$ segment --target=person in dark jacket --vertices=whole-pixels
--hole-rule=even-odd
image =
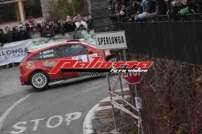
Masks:
[[[158,11],[157,1],[155,0],[142,0],[141,5],[142,9],[142,13],[139,14],[135,16],[135,20],[138,21],[144,21],[144,20],[152,17],[156,15],[157,15]]]
[[[3,45],[5,42],[5,38],[3,30],[4,29],[0,29],[0,46],[4,46]]]
[[[54,36],[55,35],[54,30],[48,23],[43,29],[42,32],[42,37],[46,37],[50,38]]]
[[[5,29],[5,35],[6,43],[9,43],[13,41],[13,37],[11,36],[13,36],[12,29],[11,31],[10,27],[7,26]]]
[[[18,27],[13,27],[12,32],[13,33],[12,36],[12,41],[19,41],[20,39],[18,29]]]

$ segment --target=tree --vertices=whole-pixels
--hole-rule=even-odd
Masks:
[[[79,12],[81,8],[81,1],[83,0],[50,0],[48,6],[49,4],[49,14],[51,19],[60,19],[64,18],[68,15],[73,16],[71,15],[76,15],[78,12],[79,14]]]

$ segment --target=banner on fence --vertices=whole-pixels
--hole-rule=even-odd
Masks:
[[[0,48],[0,66],[12,63],[18,63],[22,61],[22,59],[26,56],[28,49],[31,44],[31,41],[29,40],[25,40],[27,41],[23,41],[12,43],[6,44],[5,47]]]
[[[54,45],[54,44],[63,42],[68,39],[73,38],[71,37],[72,35],[70,34],[68,34],[64,36],[56,36],[52,38],[40,38],[32,39],[21,41],[10,43],[4,44],[4,46],[2,47],[0,47],[0,66],[6,65],[12,63],[20,63],[25,56],[27,55],[27,51],[30,50],[38,49],[39,48],[44,47],[44,45],[48,46],[49,45]],[[82,37],[84,40],[85,41],[93,45],[97,44],[96,43],[95,39],[91,37],[94,35],[82,33],[86,36]]]
[[[39,38],[37,39],[32,39],[16,42],[4,44],[4,46],[2,47],[0,47],[0,66],[6,65],[12,63],[20,63],[27,54],[27,51],[31,49],[37,49],[48,43],[57,42],[62,41],[60,40],[56,40],[45,38]]]

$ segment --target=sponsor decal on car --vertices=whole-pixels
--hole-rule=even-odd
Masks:
[[[122,61],[112,62],[103,60],[103,58],[99,57],[94,57],[94,59],[93,60],[89,62],[85,62],[72,59],[64,60],[60,60],[57,65],[50,70],[51,75],[52,74],[56,74],[60,71],[65,72],[105,72],[118,73],[122,73],[137,72],[135,73],[143,72],[147,72],[149,68],[153,65],[153,62],[151,61]]]

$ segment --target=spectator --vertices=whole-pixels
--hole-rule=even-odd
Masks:
[[[171,2],[171,7],[169,13],[170,11],[170,15],[173,19],[177,20],[175,19],[179,19],[182,17],[186,18],[185,17],[187,16],[193,14],[191,13],[195,13],[195,10],[193,4],[192,6],[193,2],[192,0],[192,2],[188,2],[185,0],[174,0],[172,1]]]
[[[47,24],[42,30],[42,37],[48,37],[49,38],[54,36],[55,35],[54,30],[51,25],[51,23]]]
[[[177,17],[184,18],[194,13],[197,13],[202,12],[202,4],[201,0],[109,0],[110,5],[109,8],[111,12],[110,16],[113,22],[126,21],[130,21],[134,20],[132,19],[133,17],[135,21],[154,20],[153,19],[149,19],[159,15],[165,15],[170,16],[169,18],[177,19]]]
[[[88,27],[87,23],[84,18],[83,18],[79,15],[78,14],[75,18],[75,22],[76,28],[77,30],[82,29],[88,29]]]
[[[195,9],[193,3],[193,1],[187,1],[183,3],[182,2],[183,6],[178,12],[178,14],[184,17],[185,17],[191,14],[195,13]]]
[[[5,42],[3,29],[0,29],[0,46],[2,46]]]
[[[29,31],[27,31],[25,26],[20,26],[19,30],[20,40],[25,40],[30,38],[30,36],[28,32]]]
[[[12,38],[13,35],[10,27],[7,26],[5,29],[5,36],[6,42],[10,43],[11,42],[13,41]]]
[[[125,5],[122,5],[119,13],[119,18],[121,22],[123,22],[125,17],[126,17],[126,9]]]
[[[15,27],[13,27],[12,32],[12,41],[16,41],[20,40],[20,39],[17,29],[18,29],[17,26]]]
[[[73,32],[76,30],[80,30],[84,29],[86,30],[93,27],[93,21],[91,16],[82,17],[79,13],[78,15],[73,18],[73,20],[71,16],[67,16],[65,20],[49,21],[44,21],[40,23],[36,23],[33,19],[29,19],[29,22],[22,24],[18,26],[15,26],[11,28],[7,26],[4,30],[2,29],[0,29],[0,42],[6,43],[11,42],[23,40],[32,38],[43,37],[52,37],[57,34],[63,34],[63,35],[68,32]]]
[[[37,28],[39,27],[35,27],[33,28],[29,31],[30,35],[30,38],[39,38],[40,37],[42,32],[41,29]]]
[[[71,32],[75,31],[76,27],[76,26],[73,20],[70,16],[67,16],[66,21],[64,23],[64,28],[65,32]]]
[[[145,20],[146,19],[154,16],[157,15],[158,10],[157,9],[157,2],[154,0],[142,0],[141,4],[142,8],[142,10],[143,12],[135,16],[135,20],[139,21],[140,20]]]
[[[58,28],[59,32],[58,30],[59,34],[60,34],[64,35],[65,33],[64,23],[61,19],[59,22],[58,20]]]
[[[92,16],[89,15],[87,18],[87,21],[86,21],[89,29],[93,29],[94,28]]]
[[[166,1],[164,0],[157,0],[158,10],[158,15],[166,15],[167,13],[167,12],[168,8],[167,10],[168,5]]]

